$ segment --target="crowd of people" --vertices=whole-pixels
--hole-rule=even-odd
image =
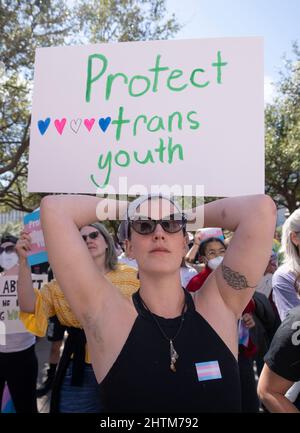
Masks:
[[[48,282],[39,289],[33,288],[32,271],[27,259],[31,249],[31,235],[23,229],[18,239],[8,233],[1,238],[0,249],[1,276],[17,275],[20,318],[27,332],[6,335],[5,345],[0,345],[0,398],[6,382],[17,412],[37,413],[37,399],[51,391],[50,413],[175,412],[300,412],[300,209],[293,212],[283,224],[280,252],[276,229],[276,209],[272,200],[265,196],[250,196],[217,200],[204,206],[204,227],[217,227],[223,230],[220,236],[210,236],[201,228],[194,234],[187,231],[187,224],[195,213],[184,210],[170,198],[160,195],[142,196],[130,203],[106,199],[106,208],[118,209],[118,215],[123,216],[116,238],[99,222],[107,217],[99,206],[99,197],[73,196],[47,196],[41,202],[41,220],[49,258]],[[35,340],[46,336],[51,342],[49,365],[44,384],[36,390],[38,365],[35,353]]]

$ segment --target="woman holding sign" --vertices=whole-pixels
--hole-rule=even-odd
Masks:
[[[205,225],[212,227],[222,227],[235,232],[222,263],[208,278],[200,291],[193,296],[180,287],[180,264],[186,253],[185,231],[186,227],[186,217],[172,200],[161,196],[143,196],[131,203],[127,211],[128,237],[128,250],[131,257],[136,259],[139,267],[140,289],[133,297],[133,303],[121,296],[119,291],[97,270],[77,229],[96,219],[116,218],[127,210],[127,202],[118,202],[118,216],[115,211],[117,203],[113,200],[74,195],[68,196],[50,196],[43,199],[41,207],[42,223],[50,261],[57,279],[69,302],[72,309],[84,327],[94,369],[101,391],[105,411],[112,412],[231,412],[240,411],[240,390],[237,360],[238,349],[237,332],[237,321],[250,299],[267,265],[272,242],[276,217],[276,209],[270,198],[261,195],[223,199],[205,205],[204,211]]]
[[[21,328],[22,332],[19,332],[7,333],[4,328],[7,323],[1,316],[0,325],[0,408],[6,381],[13,401],[15,409],[17,413],[33,413],[37,412],[36,392],[36,387],[38,368],[38,363],[35,352],[35,337],[28,332],[27,333],[22,325]],[[7,300],[4,295],[11,290],[8,286],[2,290],[0,299],[1,307],[5,305],[5,301],[9,303],[10,307],[10,314],[13,314],[13,301],[18,299],[14,295],[16,292],[16,285],[18,270],[18,257],[15,250],[17,238],[11,235],[2,236],[0,243],[0,265],[4,271],[0,276],[1,280],[4,282],[6,278],[14,277],[14,283],[13,293],[8,293]],[[16,322],[21,322],[17,319]]]
[[[47,329],[48,318],[56,315],[60,323],[67,327],[68,337],[65,343],[63,353],[56,374],[52,390],[50,412],[77,413],[87,412],[92,413],[102,412],[101,402],[96,380],[90,362],[90,357],[86,345],[86,339],[82,327],[70,308],[56,280],[44,285],[40,290],[33,290],[30,269],[27,263],[27,254],[31,247],[30,237],[27,233],[23,232],[17,245],[17,250],[20,258],[19,279],[21,283],[19,289],[19,299],[22,319],[28,330],[39,336],[44,336]],[[112,237],[101,223],[95,223],[81,228],[80,234],[86,245],[86,250],[90,256],[98,272],[115,285],[124,295],[129,297],[138,287],[138,282],[135,270],[124,265],[117,265],[117,258]],[[65,254],[69,250],[65,247]]]

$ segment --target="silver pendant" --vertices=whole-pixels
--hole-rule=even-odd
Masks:
[[[173,344],[172,340],[170,340],[170,360],[171,358],[170,369],[174,372],[176,372],[176,369],[175,364],[179,356],[176,351]]]

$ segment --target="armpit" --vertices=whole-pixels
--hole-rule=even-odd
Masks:
[[[229,267],[223,264],[222,262],[222,274],[224,279],[228,285],[236,290],[240,290],[250,288],[254,288],[257,286],[251,286],[248,282],[245,276],[233,270]]]

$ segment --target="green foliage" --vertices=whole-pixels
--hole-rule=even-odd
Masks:
[[[174,17],[166,18],[165,0],[82,0],[75,2],[71,6],[66,2],[58,0],[2,0],[0,4],[0,91],[0,213],[10,208],[29,211],[38,206],[42,194],[27,194],[26,187],[30,123],[31,97],[35,49],[41,47],[93,42],[125,41],[159,39],[172,37],[180,28]]]
[[[62,44],[72,28],[72,23],[69,10],[59,0],[51,1],[27,1],[5,0],[0,2],[0,56],[3,67],[0,79],[0,211],[11,208],[29,211],[38,204],[39,196],[26,194],[26,186],[29,138],[30,116],[30,106],[33,70],[35,50],[37,47]]]
[[[277,97],[274,103],[266,107],[265,116],[266,168],[266,192],[274,198],[278,206],[286,206],[292,213],[300,204],[300,52],[296,43],[292,49],[295,56],[295,61],[286,60],[284,72],[282,71],[280,80],[277,84]]]

